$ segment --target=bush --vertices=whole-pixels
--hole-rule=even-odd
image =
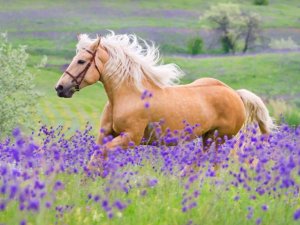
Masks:
[[[200,37],[196,37],[194,38],[190,40],[189,39],[188,46],[188,52],[193,55],[195,55],[199,54],[203,52],[203,48],[204,44],[203,39]]]
[[[0,109],[0,137],[9,134],[17,126],[28,128],[32,123],[30,116],[34,113],[34,106],[36,103],[37,94],[34,90],[34,76],[29,71],[27,67],[27,60],[29,55],[26,52],[25,46],[20,46],[15,48],[8,42],[6,34],[0,34]]]
[[[300,48],[298,44],[290,37],[287,39],[282,38],[280,39],[272,39],[270,43],[269,42],[269,46],[271,49],[280,50],[296,50]]]
[[[269,3],[269,1],[267,0],[254,0],[254,4],[257,5],[268,5]]]

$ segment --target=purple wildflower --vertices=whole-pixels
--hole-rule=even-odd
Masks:
[[[252,219],[254,211],[255,210],[251,207],[248,207],[248,210],[247,219],[250,219],[248,220]]]
[[[64,189],[64,186],[62,182],[60,181],[56,181],[53,188],[56,192],[57,191]]]
[[[20,220],[20,225],[26,225],[26,223],[27,225],[26,220],[22,220],[21,222]]]
[[[12,199],[15,197],[18,190],[18,187],[16,185],[12,185],[10,188],[10,193],[9,198]]]
[[[6,207],[6,204],[4,202],[0,202],[0,211],[4,211]]]
[[[294,212],[294,217],[293,215],[294,219],[295,220],[299,220],[300,218],[300,208],[298,209]]]
[[[113,218],[114,214],[111,212],[108,213],[108,218],[111,219]]]
[[[234,197],[234,201],[238,201],[240,199],[240,195],[239,197],[238,195]]]
[[[149,102],[146,102],[145,101],[144,106],[147,110],[150,106],[150,103]]]
[[[269,207],[266,205],[262,205],[262,207],[261,207],[263,211],[267,211]]]
[[[153,187],[157,185],[158,181],[157,179],[150,179],[148,182],[148,186],[151,187]]]
[[[119,210],[124,210],[126,207],[127,206],[120,201],[115,201],[114,206]]]
[[[102,206],[103,208],[107,208],[108,206],[108,201],[107,200],[103,200],[102,202]]]
[[[262,223],[262,219],[260,218],[259,217],[256,221],[256,225],[260,225]]]
[[[12,133],[14,137],[16,137],[20,136],[21,132],[19,128],[15,128]]]
[[[88,199],[92,199],[92,197],[93,197],[91,193],[88,194]]]
[[[145,196],[147,194],[147,190],[143,190],[141,193],[141,196]]]
[[[46,202],[45,205],[45,207],[49,209],[52,205],[50,202]]]
[[[97,202],[100,200],[100,196],[99,195],[95,195],[94,197],[94,201]]]
[[[40,205],[38,200],[31,200],[28,205],[28,210],[37,211],[39,211]]]

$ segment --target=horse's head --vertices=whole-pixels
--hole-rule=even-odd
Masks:
[[[55,89],[59,97],[71,98],[75,91],[78,91],[86,86],[91,85],[102,79],[101,78],[102,72],[105,64],[108,60],[108,55],[104,48],[101,45],[101,41],[100,37],[92,41],[88,42],[84,40],[86,36],[84,35],[79,35],[78,37],[77,52],[72,61],[57,83]]]

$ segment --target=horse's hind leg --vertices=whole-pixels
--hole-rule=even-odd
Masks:
[[[213,131],[209,131],[202,135],[203,149],[204,152],[207,152],[214,143],[215,145],[215,150],[217,151],[220,147],[225,141],[224,137],[226,136],[224,135],[218,135],[216,130],[211,130]]]
[[[211,147],[214,143],[214,148],[213,148],[215,156],[213,164],[214,170],[217,170],[220,166],[219,158],[218,160],[219,154],[219,148],[220,150],[222,143],[223,145],[226,139],[226,138],[224,137],[228,135],[218,134],[217,135],[217,130],[213,130],[203,134],[202,138],[203,144],[203,152],[207,152]],[[230,134],[228,138],[231,138]]]
[[[204,154],[206,152],[211,148],[212,144],[217,143],[217,141],[214,135],[215,133],[215,131],[213,130],[207,132],[202,135],[203,151]],[[193,174],[197,169],[199,165],[199,160],[198,160],[191,165],[186,165],[181,173],[181,176],[187,176]],[[216,144],[216,148],[218,146],[220,146]],[[216,152],[217,154],[217,149]],[[201,152],[200,154],[202,154]],[[215,165],[214,167],[216,167]]]
[[[202,135],[203,151],[203,152],[207,152],[210,148],[213,142],[213,132],[211,131],[210,131],[206,132],[206,133]]]

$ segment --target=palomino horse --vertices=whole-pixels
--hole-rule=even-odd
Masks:
[[[111,135],[115,138],[111,141],[104,144],[104,155],[118,146],[126,149],[130,141],[139,146],[143,137],[148,139],[152,129],[151,123],[163,120],[162,129],[175,131],[184,129],[183,119],[190,125],[200,124],[194,131],[195,137],[202,135],[204,147],[208,143],[207,141],[217,130],[220,137],[226,136],[231,137],[236,134],[247,122],[257,122],[262,133],[269,133],[274,126],[266,107],[260,98],[248,90],[235,90],[218,80],[210,78],[202,78],[185,85],[175,85],[183,73],[175,64],[160,64],[159,51],[154,45],[150,45],[134,35],[115,35],[113,32],[104,37],[91,39],[86,34],[78,35],[77,53],[69,66],[59,80],[55,88],[59,97],[71,98],[75,91],[100,81],[104,86],[108,99],[102,114],[100,125],[101,131],[96,142],[102,145],[104,137]],[[146,90],[152,96],[147,100],[151,107],[141,100],[141,95]],[[93,156],[91,162],[97,161],[97,156]]]

